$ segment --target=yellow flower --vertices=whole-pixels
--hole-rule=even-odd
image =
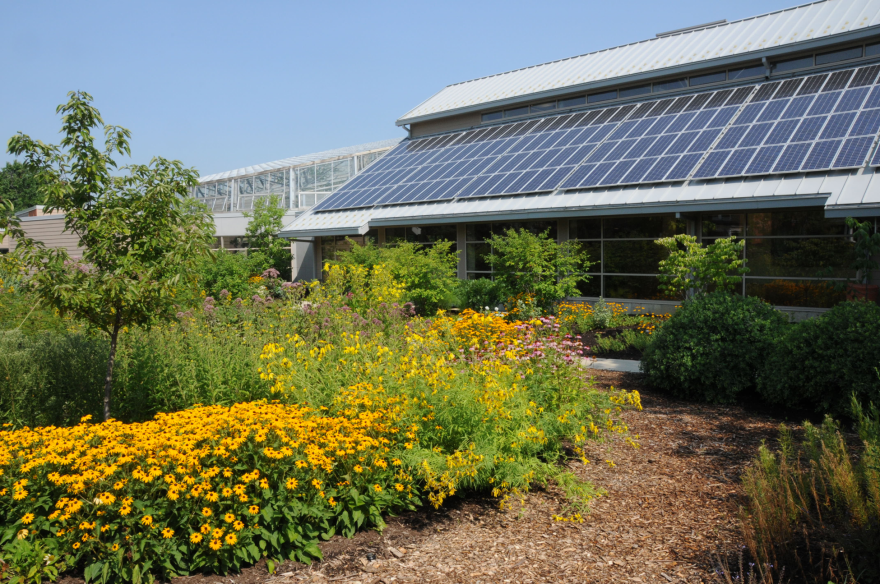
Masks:
[[[205,524],[201,526],[200,530],[202,534],[208,534],[211,530],[211,528],[209,524]]]
[[[201,533],[192,533],[190,537],[190,539],[191,543],[196,544],[197,544],[202,541],[203,538]]]
[[[260,512],[259,511],[259,507],[255,505],[251,505],[248,510],[251,515],[255,515]]]
[[[231,534],[226,535],[225,540],[226,544],[231,546],[236,544],[238,540],[237,541],[237,536],[233,533],[229,533]]]
[[[224,530],[220,528],[215,528],[217,529],[214,529],[211,535],[213,539],[219,539],[223,536],[224,532]]]
[[[32,513],[27,513],[21,518],[21,522],[26,525],[31,523],[32,522],[34,518],[34,514]]]
[[[354,471],[358,473],[362,473],[363,469],[360,465],[355,465],[354,470]]]
[[[404,490],[404,486],[403,485],[398,483],[398,484],[395,485],[395,489],[398,491],[402,491]]]
[[[111,546],[111,551],[118,551],[119,547],[119,544],[113,544],[112,548]]]
[[[213,513],[211,509],[207,507],[204,507],[202,510],[202,515],[206,517],[210,517],[212,514]]]
[[[150,526],[151,525],[153,520],[151,516],[147,515],[142,518],[140,522],[144,525],[146,526]]]
[[[235,516],[231,513],[226,513],[224,517],[225,522],[230,523],[231,523],[235,520]]]
[[[124,506],[120,508],[120,514],[124,516],[130,514],[131,510],[132,509],[128,506]]]
[[[267,479],[264,478],[260,480],[260,487],[263,489],[267,489],[269,488],[269,484]]]
[[[298,480],[295,478],[291,478],[286,481],[285,485],[288,490],[295,490],[298,486]]]
[[[174,534],[174,530],[171,529],[166,527],[162,530],[162,534],[163,538],[168,539],[170,539]]]
[[[229,497],[231,496],[233,492],[232,491],[230,488],[226,487],[227,488],[224,488],[222,492],[223,496],[228,498]]]
[[[209,547],[213,550],[218,550],[222,547],[222,543],[218,540],[215,539],[210,542]]]
[[[379,484],[375,484],[374,487],[373,487],[376,492],[381,492],[382,490],[381,486]]]
[[[75,550],[79,549],[81,543],[77,542],[75,543],[74,543],[72,547],[73,547],[74,551]]]
[[[239,531],[243,529],[245,525],[242,521],[235,521],[233,525],[233,528],[237,531]]]

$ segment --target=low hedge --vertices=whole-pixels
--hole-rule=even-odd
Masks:
[[[880,403],[880,307],[874,302],[850,301],[839,304],[819,317],[807,320],[789,328],[781,339],[772,348],[764,364],[759,380],[759,390],[763,398],[769,402],[792,407],[810,408],[818,412],[836,415],[849,415],[850,401],[853,392],[860,403]]]
[[[782,333],[787,321],[784,315],[762,300],[752,297],[743,297],[721,292],[713,292],[685,301],[682,307],[654,334],[654,338],[643,354],[642,367],[651,385],[679,397],[701,400],[713,403],[731,403],[742,391],[755,389],[757,377],[764,359]]]

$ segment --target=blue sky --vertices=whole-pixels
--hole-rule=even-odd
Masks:
[[[797,0],[566,1],[424,2],[227,2],[223,0],[163,2],[5,2],[0,10],[0,49],[5,58],[0,106],[0,137],[4,142],[18,130],[47,142],[57,143],[60,121],[54,110],[74,88],[91,93],[106,122],[123,126],[133,131],[132,161],[141,163],[156,155],[179,159],[204,175],[301,154],[402,136],[395,119],[448,84],[653,37],[655,33],[725,18],[733,20],[795,5]],[[13,159],[2,149],[0,164]]]

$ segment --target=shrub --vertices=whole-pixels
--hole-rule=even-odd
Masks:
[[[848,413],[850,397],[854,392],[859,400],[880,403],[880,383],[876,371],[880,364],[880,307],[876,303],[860,301],[842,302],[819,317],[807,320],[792,326],[770,352],[759,380],[759,391],[768,402],[796,407],[809,407],[819,412],[840,415]]]
[[[332,265],[351,266],[356,265],[371,269],[375,266],[384,265],[390,270],[390,274],[405,288],[404,299],[413,303],[420,315],[434,315],[438,309],[449,305],[458,282],[456,275],[457,253],[451,250],[452,242],[442,240],[428,246],[424,246],[411,242],[406,242],[380,247],[370,242],[362,246],[350,240],[351,250],[337,253],[338,261],[328,263]]]
[[[249,280],[272,266],[272,260],[260,252],[238,253],[232,253],[222,249],[216,251],[213,258],[205,258],[201,260],[198,269],[198,287],[209,296],[216,298],[220,297],[222,291],[226,290],[232,297],[245,299],[251,296],[255,287]]]
[[[642,367],[652,385],[677,396],[717,403],[728,403],[734,401],[740,392],[755,388],[757,372],[787,322],[785,316],[758,298],[736,296],[716,291],[684,302],[681,308],[654,335],[643,356]]]
[[[486,241],[492,246],[492,253],[487,258],[494,270],[495,280],[503,286],[509,296],[527,295],[533,297],[538,307],[547,310],[554,304],[566,297],[579,295],[577,284],[586,281],[591,277],[586,273],[592,264],[578,242],[574,241],[557,242],[550,238],[547,232],[536,235],[524,229],[509,229],[503,234],[495,234]]]
[[[504,302],[504,291],[498,283],[486,278],[481,278],[473,280],[460,280],[454,293],[458,302],[459,308],[480,311],[488,307],[493,310],[497,307],[502,306]]]

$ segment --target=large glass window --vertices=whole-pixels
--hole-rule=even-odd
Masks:
[[[485,278],[492,278],[492,269],[488,259],[492,252],[491,245],[485,242],[494,234],[502,234],[511,229],[525,229],[532,233],[537,234],[547,233],[551,239],[557,239],[557,221],[500,222],[494,223],[475,223],[466,225],[466,267],[468,279]]]

